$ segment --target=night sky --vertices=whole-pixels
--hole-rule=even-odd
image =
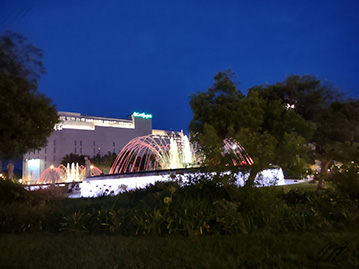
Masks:
[[[25,35],[29,41],[44,52],[43,62],[48,73],[41,78],[39,90],[51,98],[59,111],[79,112],[84,115],[124,118],[135,111],[153,113],[153,128],[171,130],[183,130],[187,133],[192,114],[189,104],[191,93],[204,90],[212,85],[214,74],[229,68],[236,73],[235,81],[239,83],[239,89],[245,93],[250,86],[283,81],[288,74],[310,74],[329,81],[352,97],[359,98],[359,0],[314,0],[308,1],[274,0],[228,1],[164,0],[160,1],[118,0],[55,1],[39,0],[0,0],[0,35],[9,30]]]

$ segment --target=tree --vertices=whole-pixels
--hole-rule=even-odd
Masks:
[[[66,166],[69,162],[69,164],[73,163],[77,163],[80,165],[85,165],[85,157],[88,157],[90,161],[95,167],[99,168],[102,172],[106,173],[109,171],[117,156],[117,154],[112,152],[108,151],[108,153],[102,156],[99,154],[90,158],[89,156],[84,155],[80,155],[71,153],[64,156],[61,162],[61,163]]]
[[[117,154],[115,153],[111,153],[109,150],[108,153],[102,156],[99,154],[98,154],[90,159],[92,163],[102,171],[105,173],[108,173],[117,156]]]
[[[205,92],[200,92],[191,96],[190,104],[194,115],[190,125],[190,132],[199,133],[192,138],[201,146],[208,161],[207,164],[217,165],[221,163],[227,165],[220,153],[223,146],[221,142],[227,138],[233,138],[239,141],[253,159],[253,165],[245,167],[251,172],[245,185],[253,185],[257,173],[276,164],[286,170],[302,171],[306,163],[306,154],[308,149],[305,143],[312,133],[310,124],[306,123],[295,111],[288,109],[281,101],[265,99],[260,94],[260,88],[256,87],[250,89],[246,96],[239,91],[231,79],[233,74],[228,70],[217,74],[214,78],[214,85]],[[228,168],[221,165],[224,169]]]
[[[8,159],[17,158],[23,154],[31,150],[38,149],[46,145],[48,136],[53,132],[54,126],[58,121],[57,111],[54,105],[52,105],[50,99],[37,91],[39,77],[45,72],[42,62],[42,55],[41,50],[28,43],[27,39],[23,35],[12,33],[8,33],[0,38],[0,159]]]
[[[308,142],[313,150],[313,159],[319,160],[321,164],[319,176],[318,188],[325,188],[325,180],[328,176],[328,170],[333,160],[340,162],[359,161],[359,101],[351,99],[345,98],[329,84],[325,84],[316,78],[308,75],[302,76],[291,75],[284,82],[273,85],[268,85],[263,88],[261,93],[264,98],[268,100],[281,100],[282,103],[291,107],[306,121],[314,126],[314,134]]]
[[[85,157],[84,155],[80,155],[71,153],[66,155],[65,155],[62,160],[61,163],[62,164],[65,166],[68,164],[77,163],[80,165],[85,165]]]

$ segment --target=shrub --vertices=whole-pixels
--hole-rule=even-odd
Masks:
[[[15,183],[9,180],[0,180],[0,204],[10,204],[16,202],[18,202],[25,203],[30,201],[34,199],[33,198],[32,193],[26,191],[22,185]]]
[[[353,164],[355,163],[349,163],[351,164],[346,164],[341,167],[341,171],[337,173],[332,176],[333,184],[337,191],[338,191],[347,195],[352,199],[359,199],[359,165]]]

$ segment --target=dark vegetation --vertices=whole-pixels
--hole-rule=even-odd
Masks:
[[[89,157],[90,160],[92,164],[98,168],[104,173],[108,173],[118,154],[109,152],[108,153],[102,156],[98,154],[92,157],[81,155],[71,153],[64,156],[61,163],[66,166],[68,162],[69,163],[77,163],[80,165],[85,165],[85,157]]]
[[[331,85],[309,75],[302,76],[290,75],[283,82],[279,82],[273,85],[263,85],[251,87],[245,95],[237,88],[231,70],[218,73],[215,77],[213,85],[206,91],[193,94],[190,103],[193,113],[193,118],[188,129],[193,133],[192,140],[200,145],[206,157],[208,167],[212,165],[212,171],[221,168],[218,164],[224,163],[221,152],[224,139],[233,138],[240,142],[254,162],[248,169],[251,173],[245,185],[252,185],[258,172],[275,165],[281,167],[289,177],[300,178],[306,176],[316,159],[321,165],[317,168],[318,188],[325,189],[325,181],[329,176],[328,172],[334,163],[344,163],[352,161],[359,163],[359,100],[346,97]]]
[[[33,150],[38,149],[46,145],[48,136],[53,132],[55,124],[58,123],[58,117],[56,109],[49,98],[37,91],[39,78],[45,73],[45,69],[42,63],[42,51],[31,44],[26,37],[15,33],[9,32],[0,37],[0,133],[0,160],[5,159],[18,159],[21,155]]]
[[[315,186],[310,184],[294,186],[251,188],[240,188],[229,182],[224,185],[224,178],[211,180],[198,176],[186,180],[184,186],[179,186],[180,174],[170,182],[159,182],[144,189],[131,192],[125,192],[115,197],[107,196],[88,199],[65,199],[66,188],[57,187],[35,192],[28,192],[21,186],[8,181],[0,181],[0,231],[4,240],[0,247],[6,249],[5,244],[12,245],[11,240],[18,240],[23,247],[35,249],[38,244],[45,244],[55,251],[60,252],[74,262],[66,249],[67,244],[71,244],[82,253],[74,264],[85,266],[93,262],[106,266],[139,267],[156,267],[162,263],[166,267],[173,265],[184,267],[201,267],[213,268],[217,266],[233,267],[240,266],[251,266],[267,268],[277,265],[282,268],[292,265],[313,266],[331,268],[336,268],[329,258],[317,261],[321,256],[320,249],[329,242],[340,244],[349,242],[348,252],[340,263],[335,262],[336,266],[350,268],[358,267],[359,261],[356,257],[358,248],[359,192],[359,167],[351,164],[332,177],[331,182],[332,187],[325,190],[316,190]],[[94,251],[92,240],[98,245],[111,244],[106,253],[102,250],[95,250],[105,256],[109,259],[88,257],[89,253],[84,253],[83,248]],[[1,263],[16,261],[19,267],[30,258],[25,254],[22,259],[16,260],[11,251],[6,251],[7,258],[2,258]],[[62,268],[56,259],[50,259],[48,265],[57,268]],[[141,253],[145,258],[137,257],[136,261],[130,260]],[[20,253],[20,246],[13,246],[16,252]],[[112,256],[116,252],[120,255],[116,259]],[[146,263],[146,257],[155,256]],[[45,255],[44,250],[40,250],[39,255]],[[44,262],[38,259],[38,266]],[[65,250],[58,250],[62,245]]]

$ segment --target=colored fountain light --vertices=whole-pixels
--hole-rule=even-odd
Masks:
[[[243,165],[250,165],[254,164],[252,159],[246,151],[239,143],[239,142],[234,139],[230,138],[228,138],[223,141],[224,143],[224,149],[222,154],[230,154],[233,156],[232,161],[234,166]]]
[[[146,136],[138,137],[131,140],[121,151],[111,167],[110,174],[119,173],[123,173],[155,170],[191,167],[194,153],[187,142],[180,137],[174,135],[170,136],[162,135],[148,135]]]
[[[110,174],[124,173],[155,170],[174,169],[197,167],[201,165],[203,160],[203,154],[189,142],[187,135],[181,136],[172,134],[170,135],[150,135],[134,138],[123,148],[114,162],[110,170]],[[224,142],[223,154],[231,154],[233,165],[252,165],[253,161],[241,145],[233,139],[226,139]]]
[[[67,182],[67,168],[63,165],[62,164],[58,167],[54,167],[54,165],[52,165],[43,172],[36,183],[37,184],[47,184],[60,183]]]
[[[37,184],[46,184],[63,183],[77,181],[83,181],[86,177],[86,169],[83,165],[79,165],[78,163],[69,163],[65,166],[61,163],[59,167],[55,167],[52,165],[43,172],[36,183]],[[91,169],[91,176],[96,176],[101,174],[102,172],[100,169],[92,165]]]

